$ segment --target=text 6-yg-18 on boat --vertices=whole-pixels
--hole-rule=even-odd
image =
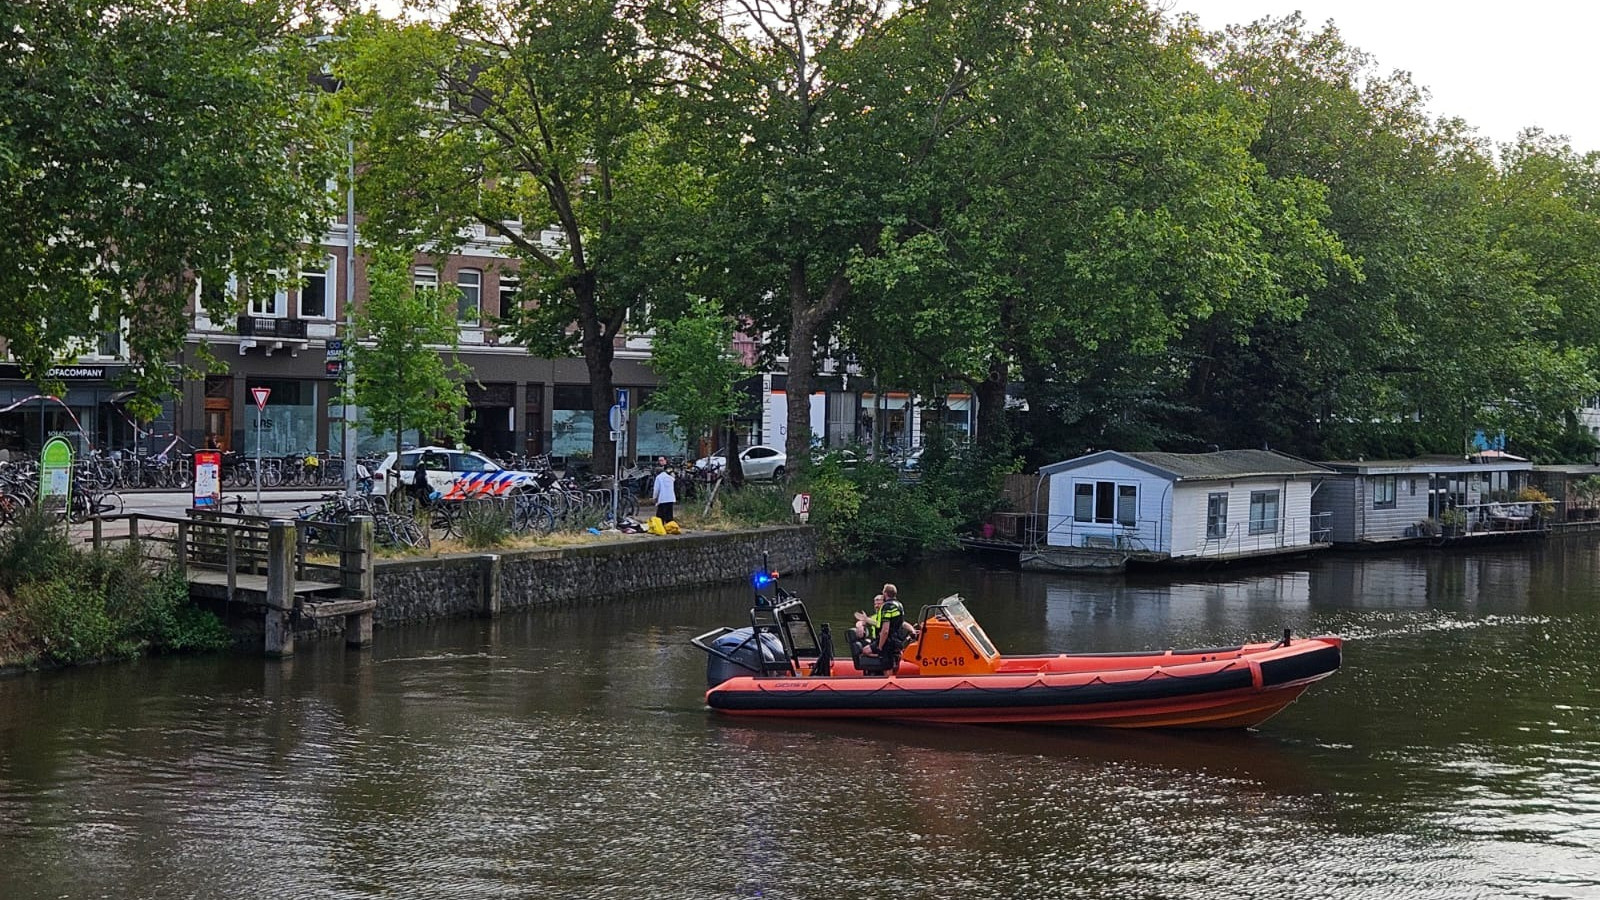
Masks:
[[[1314,683],[1334,673],[1341,664],[1342,639],[1334,636],[1294,639],[1286,631],[1281,641],[1198,649],[1019,656],[1002,656],[958,595],[922,607],[918,633],[893,671],[882,671],[872,656],[833,659],[833,638],[825,622],[818,633],[800,599],[778,587],[772,600],[757,593],[748,628],[719,628],[691,640],[708,654],[706,703],[716,711],[735,716],[850,718],[943,723],[1042,724],[1135,728],[1231,728],[1256,726],[1285,708]]]

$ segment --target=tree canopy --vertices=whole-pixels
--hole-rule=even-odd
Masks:
[[[303,245],[318,240],[331,216],[326,183],[333,170],[319,92],[307,77],[316,70],[305,10],[292,0],[33,0],[0,5],[0,92],[7,99],[0,114],[0,235],[9,263],[0,268],[0,336],[28,375],[41,382],[51,364],[75,356],[105,333],[124,330],[139,398],[134,410],[153,415],[155,401],[172,390],[170,364],[178,358],[190,323],[185,314],[199,277],[220,285],[233,276],[248,290],[272,290],[272,272],[291,268]],[[211,291],[212,318],[225,321],[237,298]]]

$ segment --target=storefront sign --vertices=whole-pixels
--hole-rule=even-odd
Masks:
[[[40,463],[40,506],[66,506],[70,497],[73,460],[73,448],[64,438],[52,437],[42,448]]]
[[[48,369],[45,373],[46,378],[66,381],[89,380],[104,380],[113,375],[118,375],[123,371],[123,367],[111,368],[104,366],[56,366]],[[20,380],[25,378],[22,368],[14,364],[0,365],[0,379],[16,379]]]
[[[218,451],[198,451],[194,453],[193,492],[193,504],[194,508],[211,509],[221,508],[221,462],[222,454]]]

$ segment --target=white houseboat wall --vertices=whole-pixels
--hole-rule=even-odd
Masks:
[[[1311,509],[1317,479],[1329,473],[1317,465],[1271,451],[1237,450],[1198,454],[1099,452],[1042,467],[1039,475],[1049,481],[1043,553],[1059,549],[1059,566],[1094,568],[1096,555],[1104,567],[1117,558],[1147,562],[1219,560],[1298,553],[1327,546],[1327,533]]]

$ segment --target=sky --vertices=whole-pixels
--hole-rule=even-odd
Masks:
[[[1436,116],[1459,116],[1496,144],[1511,141],[1523,127],[1534,126],[1569,137],[1575,151],[1600,150],[1600,83],[1593,49],[1600,34],[1600,0],[1524,0],[1492,4],[1479,0],[1155,0],[1149,2],[1173,14],[1193,13],[1208,30],[1301,11],[1308,24],[1319,26],[1331,18],[1347,42],[1375,57],[1379,71],[1405,70],[1432,95],[1428,108]]]

